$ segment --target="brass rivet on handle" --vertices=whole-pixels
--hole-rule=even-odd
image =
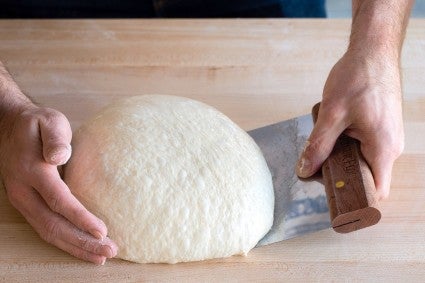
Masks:
[[[337,188],[341,188],[344,187],[345,183],[344,181],[338,181],[335,183],[335,187]]]

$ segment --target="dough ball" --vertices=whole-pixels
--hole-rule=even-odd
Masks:
[[[274,196],[271,175],[261,151],[249,135],[216,109],[199,102],[182,97],[155,95],[147,95],[125,99],[107,107],[87,122],[73,136],[73,154],[65,172],[65,181],[84,206],[106,223],[109,235],[119,246],[119,258],[142,263],[174,263],[224,257],[249,252],[273,225]]]

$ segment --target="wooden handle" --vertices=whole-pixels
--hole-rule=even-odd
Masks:
[[[346,233],[358,230],[378,223],[381,217],[381,214],[377,207],[378,203],[376,196],[376,190],[372,174],[368,165],[361,154],[359,142],[343,133],[337,140],[332,152],[322,166],[322,171],[328,203],[332,227],[337,232],[342,233]],[[316,123],[320,106],[319,102],[312,109],[313,119]]]

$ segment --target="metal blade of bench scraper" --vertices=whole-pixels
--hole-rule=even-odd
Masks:
[[[266,245],[327,228],[331,227],[327,202],[324,185],[320,182],[320,178],[311,178],[307,180],[299,179],[295,172],[295,168],[298,158],[313,127],[313,122],[310,114],[249,131],[248,133],[256,142],[262,151],[272,175],[275,197],[274,223],[270,231],[259,242],[257,246]]]

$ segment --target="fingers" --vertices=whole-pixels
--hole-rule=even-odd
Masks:
[[[385,199],[389,196],[391,181],[392,169],[394,162],[403,151],[403,129],[399,129],[383,127],[364,130],[364,126],[362,131],[352,128],[346,129],[347,124],[344,120],[344,116],[336,116],[335,111],[326,112],[321,110],[317,122],[305,146],[297,165],[297,175],[304,178],[309,177],[315,173],[330,154],[335,144],[336,140],[343,131],[348,135],[359,140],[361,144],[361,151],[371,169],[374,178],[377,196],[379,200]]]
[[[91,235],[80,230],[74,226],[67,220],[58,214],[51,211],[38,193],[31,188],[19,187],[14,187],[10,188],[8,196],[11,202],[23,215],[45,241],[54,245],[76,257],[98,264],[104,264],[106,258],[111,258],[117,255],[117,247],[115,243],[108,238],[101,240],[95,238]]]
[[[89,252],[88,251],[73,245],[67,242],[61,240],[57,240],[56,243],[51,243],[53,244],[62,250],[67,252],[73,256],[81,259],[87,261],[91,262],[98,265],[104,265],[106,261],[107,257]]]
[[[329,111],[323,110],[322,104],[321,106],[318,118],[316,123],[300,157],[297,164],[296,171],[298,176],[304,178],[310,177],[318,171],[323,163],[331,152],[339,135],[342,133],[346,126],[343,118],[343,113],[333,110]]]
[[[5,180],[10,201],[24,216],[42,238],[51,243],[77,257],[97,263],[103,263],[107,257],[114,257],[117,252],[117,247],[114,242],[106,237],[107,231],[105,224],[82,205],[72,194],[67,186],[60,178],[57,166],[65,163],[70,156],[71,129],[67,120],[62,114],[52,109],[40,108],[34,108],[23,112],[17,121],[13,139],[11,139],[10,149],[7,160],[8,164],[7,171],[9,175]]]
[[[380,200],[388,198],[390,191],[392,171],[393,165],[396,160],[403,150],[403,143],[396,142],[392,145],[387,143],[383,144],[378,141],[382,140],[377,138],[380,136],[384,136],[383,134],[379,134],[369,142],[361,142],[361,149],[362,153],[370,167],[372,172],[375,184],[377,196],[378,200]],[[387,141],[391,140],[389,137]]]
[[[69,123],[65,116],[59,112],[53,110],[47,109],[46,114],[42,116],[39,120],[39,125],[41,137],[43,148],[43,156],[45,161],[53,165],[62,165],[67,162],[71,155],[71,148],[70,141],[71,143],[72,133],[71,128]]]
[[[59,213],[80,229],[88,232],[98,239],[102,239],[106,237],[107,233],[107,229],[104,223],[84,207],[71,192],[67,186],[60,177],[58,172],[55,167],[51,167],[48,165],[43,168],[38,177],[36,177],[33,183],[35,188],[39,193],[52,211]]]
[[[374,178],[377,196],[377,200],[382,200],[388,198],[390,191],[391,180],[392,174],[391,175],[393,162],[388,162],[384,161],[382,162],[378,162],[372,165],[371,165]]]

